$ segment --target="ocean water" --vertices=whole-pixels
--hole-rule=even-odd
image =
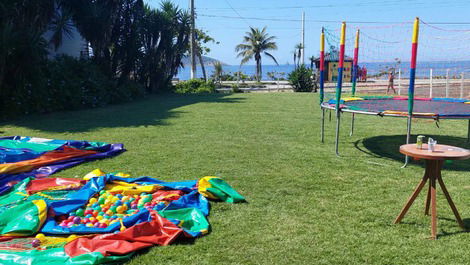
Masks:
[[[463,71],[466,77],[470,77],[470,61],[437,61],[433,62],[418,62],[417,66],[416,75],[419,78],[429,78],[430,69],[433,69],[433,77],[445,77],[448,68],[450,77],[459,77]],[[409,77],[409,72],[410,62],[403,62],[399,65],[392,62],[375,62],[373,63],[359,63],[359,66],[366,66],[369,75],[373,75],[383,71],[390,67],[400,69],[403,78]],[[262,80],[270,80],[266,73],[273,72],[281,73],[279,75],[286,77],[290,72],[294,70],[294,65],[286,64],[282,65],[263,65],[262,69],[263,73]],[[223,68],[224,73],[232,73],[240,71],[247,75],[252,76],[256,74],[256,66],[252,65],[245,65],[241,66],[231,65],[225,65]],[[185,68],[180,68],[179,72],[176,77],[182,80],[186,80],[190,79],[190,67],[186,66]],[[214,73],[214,66],[206,66],[206,71],[209,77]],[[200,67],[197,67],[197,77],[202,78],[202,72]]]

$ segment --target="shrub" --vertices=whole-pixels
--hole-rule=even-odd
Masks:
[[[301,64],[298,68],[291,72],[288,76],[288,80],[290,84],[295,92],[310,92],[313,90],[314,86],[314,82],[312,79],[312,74],[313,74],[312,70]]]
[[[129,81],[119,84],[115,80],[111,80],[104,74],[100,70],[94,63],[89,60],[78,59],[68,56],[60,56],[48,63],[46,73],[47,83],[45,90],[48,96],[48,101],[54,103],[45,111],[66,110],[103,106],[112,103],[126,102],[136,98],[144,94],[144,89],[136,83]]]
[[[91,60],[81,60],[68,56],[60,56],[45,62],[41,67],[41,71],[37,78],[31,79],[32,83],[27,83],[23,85],[18,84],[14,89],[10,87],[4,87],[9,93],[7,104],[0,104],[1,118],[9,118],[20,115],[34,113],[44,113],[63,110],[72,110],[97,107],[113,103],[129,101],[143,95],[145,90],[135,82],[128,81],[118,85],[117,81],[110,80]]]
[[[240,90],[240,86],[236,84],[232,84],[231,89],[233,94],[234,93],[244,93],[244,92],[241,88]]]
[[[216,92],[216,87],[213,81],[207,81],[207,82],[201,79],[191,79],[191,80],[179,82],[174,87],[174,92],[182,94],[189,93],[212,93]]]

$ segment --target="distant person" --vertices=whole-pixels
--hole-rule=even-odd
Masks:
[[[367,82],[367,68],[364,66],[363,65],[362,72],[362,78],[364,82]]]
[[[362,81],[362,69],[361,67],[357,67],[356,77],[358,81]]]
[[[387,91],[386,93],[388,94],[390,89],[393,90],[393,93],[396,94],[396,92],[394,88],[394,73],[395,75],[394,71],[390,71],[388,75],[388,82]]]

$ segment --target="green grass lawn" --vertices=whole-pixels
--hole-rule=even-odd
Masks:
[[[155,247],[139,253],[128,264],[365,264],[469,264],[470,234],[460,230],[440,189],[438,189],[438,223],[439,239],[435,241],[428,240],[430,233],[430,219],[424,215],[424,192],[416,201],[401,225],[391,225],[394,219],[422,176],[424,166],[418,162],[405,169],[400,168],[403,158],[398,152],[398,146],[405,141],[406,120],[399,118],[385,118],[357,115],[355,135],[349,138],[350,114],[345,114],[342,119],[340,157],[334,156],[334,120],[326,123],[326,141],[322,145],[319,140],[320,112],[317,95],[304,93],[269,93],[263,94],[172,95],[153,97],[137,102],[97,109],[32,116],[1,124],[0,131],[5,135],[25,135],[51,138],[114,142],[122,142],[128,151],[114,158],[84,164],[57,174],[65,177],[82,176],[96,167],[106,171],[124,171],[136,176],[147,175],[166,180],[196,179],[208,175],[220,176],[246,197],[249,203],[232,205],[223,203],[213,203],[209,220],[213,229],[210,234],[197,240],[163,247]],[[470,227],[470,160],[446,165],[442,176],[466,224]],[[413,132],[426,135],[433,135],[439,142],[468,147],[465,141],[467,124],[463,121],[442,121],[439,129],[433,122],[420,120],[413,123]]]

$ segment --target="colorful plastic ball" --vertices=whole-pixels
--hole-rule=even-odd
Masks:
[[[93,227],[94,226],[93,223],[88,223],[87,222],[86,227]]]
[[[34,241],[33,239],[31,243],[32,247],[34,247],[35,248],[40,246],[41,242],[40,240],[36,239],[34,239]]]
[[[103,219],[103,216],[100,215],[95,218],[98,220],[98,221]]]
[[[100,225],[100,223],[96,222],[95,224],[94,222],[94,227],[99,227]]]
[[[40,233],[36,235],[35,238],[41,241],[44,241],[46,238],[44,234]]]
[[[95,212],[94,210],[92,214],[94,217],[98,216],[99,212],[95,210]]]
[[[94,198],[90,198],[89,203],[93,204],[97,202],[97,199],[93,197]]]
[[[81,218],[80,217],[76,217],[73,219],[73,223],[75,224],[79,224],[81,222]]]
[[[84,210],[83,209],[79,209],[76,211],[76,215],[79,216],[84,216]]]
[[[116,212],[121,213],[124,211],[123,207],[122,206],[118,206],[117,208],[116,206]]]

